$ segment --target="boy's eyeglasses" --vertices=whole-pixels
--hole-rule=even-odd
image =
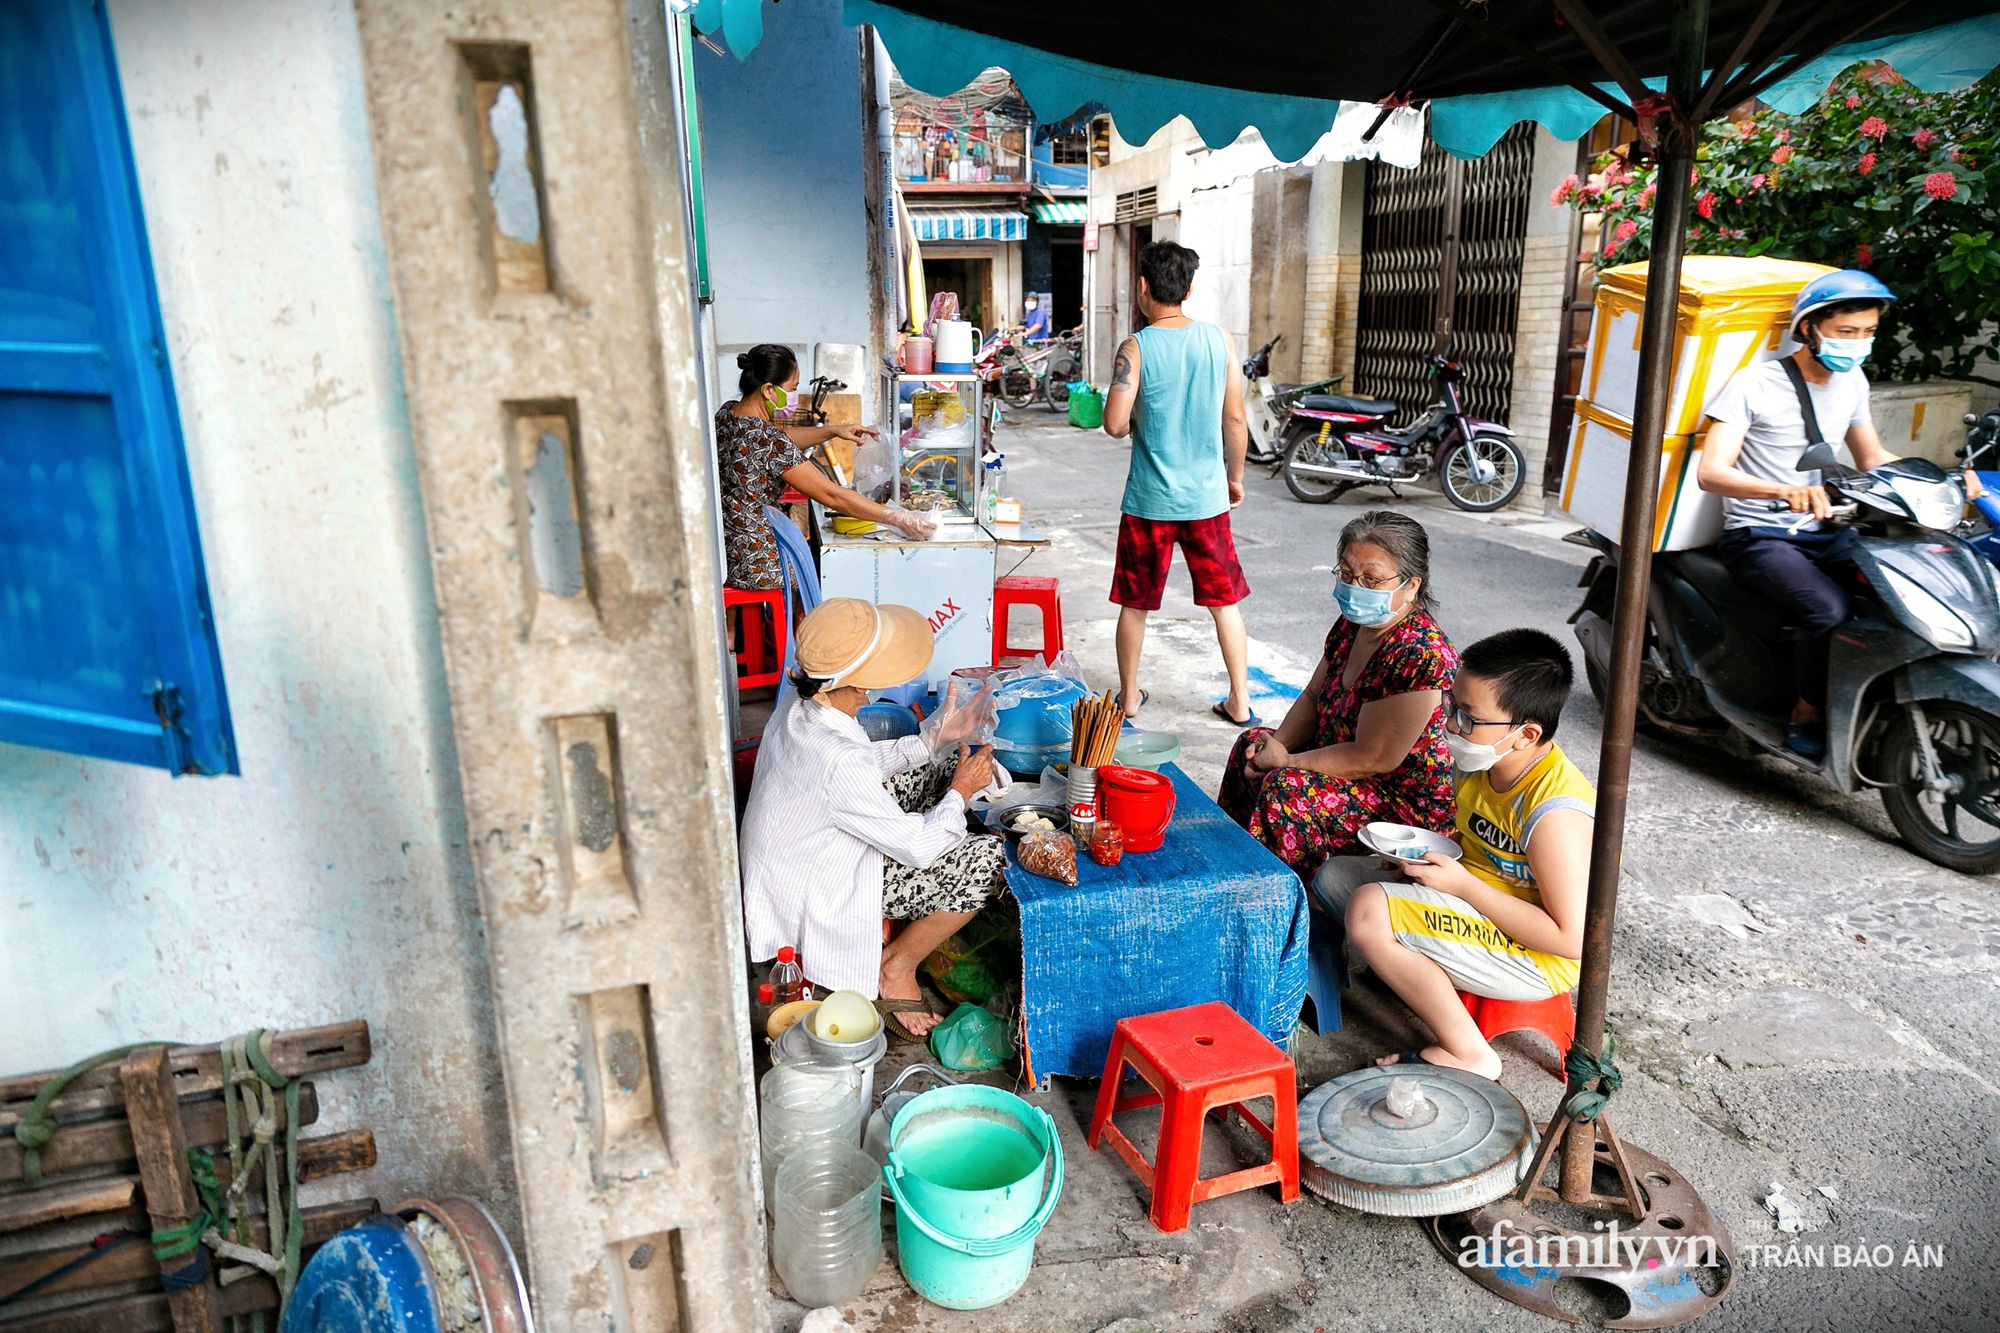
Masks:
[[[1514,720],[1477,719],[1462,705],[1457,703],[1451,691],[1447,690],[1443,692],[1442,706],[1448,727],[1461,736],[1469,736],[1476,727],[1491,725],[1505,726],[1511,728],[1520,725]]]

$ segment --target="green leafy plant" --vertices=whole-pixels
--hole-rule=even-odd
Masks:
[[[1994,196],[2000,193],[2000,74],[1957,93],[1925,94],[1883,64],[1855,65],[1838,77],[1816,106],[1796,116],[1767,110],[1748,119],[1717,121],[1705,129],[1690,198],[1688,253],[1768,256],[1870,270],[1901,298],[1886,315],[1867,371],[1879,380],[1972,379],[2000,385],[1989,373],[2000,360],[1991,324],[2000,317],[2000,243],[1994,223]],[[1550,203],[1601,215],[1600,239],[1593,261],[1599,269],[1646,259],[1650,248],[1656,169],[1647,165],[1635,170],[1610,154],[1598,158],[1587,181],[1572,177],[1555,190]]]

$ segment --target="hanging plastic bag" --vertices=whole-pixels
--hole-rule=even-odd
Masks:
[[[997,1066],[1014,1056],[1015,1048],[1002,1022],[987,1010],[971,1003],[964,1003],[932,1031],[931,1052],[946,1068],[961,1072],[986,1070]]]
[[[877,439],[860,444],[854,452],[854,490],[872,499],[881,500],[893,479],[893,446],[885,439]]]
[[[1078,674],[1038,664],[1003,673],[993,679],[998,681],[996,705],[998,720],[993,742],[996,750],[1029,753],[1049,751],[1049,760],[1066,759],[1072,731],[1071,704],[1089,692]],[[1058,654],[1058,663],[1068,654]]]

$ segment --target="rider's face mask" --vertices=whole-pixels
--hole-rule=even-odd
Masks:
[[[1870,337],[1858,339],[1821,338],[1814,352],[1816,357],[1830,372],[1841,373],[1854,370],[1866,361],[1872,351],[1874,339]]]

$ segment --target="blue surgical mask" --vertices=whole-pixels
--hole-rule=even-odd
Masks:
[[[1359,626],[1370,627],[1382,625],[1394,617],[1393,594],[1402,584],[1390,589],[1371,589],[1337,579],[1333,592],[1334,599],[1344,617]]]
[[[1835,373],[1851,371],[1859,367],[1871,355],[1874,338],[1844,339],[1822,338],[1814,354],[1824,367]]]

